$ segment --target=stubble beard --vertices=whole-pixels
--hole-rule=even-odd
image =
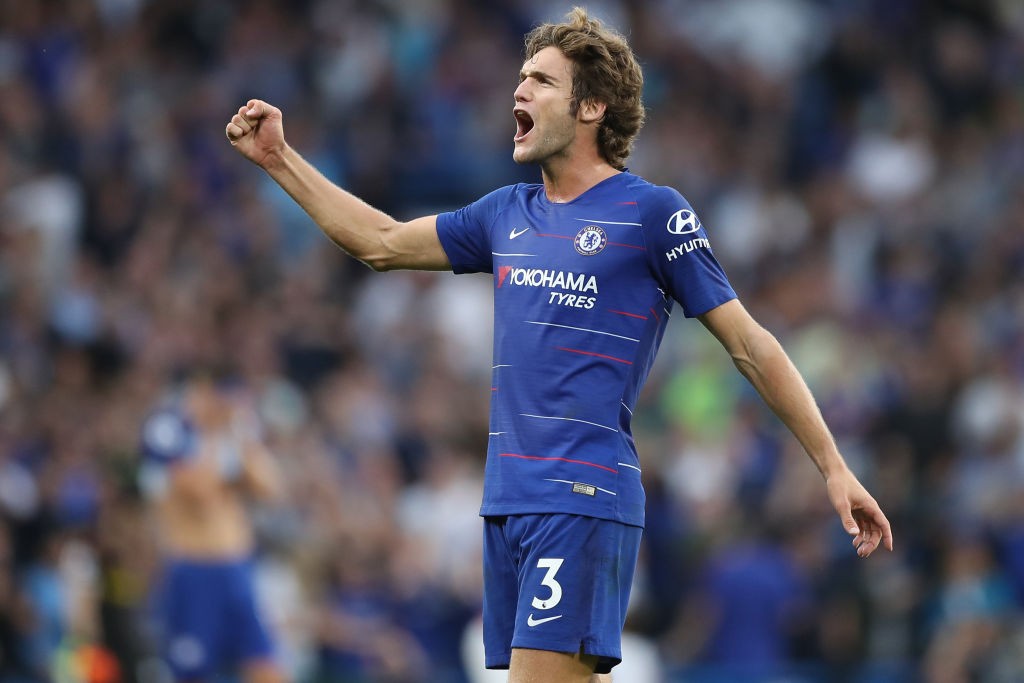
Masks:
[[[545,132],[529,147],[515,146],[513,153],[513,159],[516,163],[523,164],[535,163],[542,166],[557,157],[565,154],[575,139],[575,118],[567,118]],[[534,132],[540,133],[535,127]]]

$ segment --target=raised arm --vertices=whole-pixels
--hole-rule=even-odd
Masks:
[[[225,133],[231,144],[245,157],[262,168],[300,205],[331,240],[351,255],[378,271],[399,269],[446,270],[451,266],[436,234],[436,216],[428,216],[405,222],[397,221],[334,184],[325,177],[284,141],[282,112],[264,101],[253,99],[241,107],[226,126]]]
[[[829,497],[860,556],[867,557],[881,544],[892,551],[892,532],[888,521],[877,503],[848,468],[805,382],[775,337],[755,321],[738,300],[732,300],[700,316],[701,321],[722,344],[739,370],[751,383],[768,405],[796,437],[824,477]]]

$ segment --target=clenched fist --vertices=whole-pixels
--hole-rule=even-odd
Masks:
[[[261,167],[266,167],[271,160],[280,157],[286,146],[283,130],[283,116],[279,109],[261,100],[253,99],[238,109],[226,126],[225,131],[228,140],[241,154]]]

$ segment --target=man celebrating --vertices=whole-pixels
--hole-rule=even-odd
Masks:
[[[279,501],[283,494],[282,480],[273,456],[262,441],[258,419],[250,407],[204,374],[186,380],[172,398],[162,404],[143,424],[142,444],[145,460],[141,472],[143,489],[149,494],[155,514],[163,563],[156,602],[162,653],[176,681],[204,681],[227,675],[248,683],[283,683],[287,678],[275,658],[273,635],[257,602],[254,571],[255,534],[246,508],[249,501]]]
[[[487,667],[510,669],[509,682],[600,682],[621,657],[620,640],[645,517],[640,465],[629,422],[676,301],[686,317],[696,317],[718,339],[753,386],[797,438],[825,479],[827,493],[862,558],[881,545],[892,548],[891,528],[882,511],[846,465],[804,381],[774,337],[752,319],[738,299],[711,250],[707,232],[686,200],[674,189],[652,185],[623,166],[644,119],[641,70],[627,42],[577,7],[562,24],[542,24],[528,34],[519,85],[514,94],[514,160],[540,165],[543,183],[506,186],[455,212],[398,222],[331,183],[285,142],[281,111],[262,101],[250,100],[228,122],[225,135],[240,153],[266,170],[340,247],[375,270],[414,269],[493,273],[495,302],[493,387],[484,497],[484,633]]]

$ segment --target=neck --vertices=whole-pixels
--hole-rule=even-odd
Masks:
[[[606,179],[621,172],[600,158],[587,163],[561,164],[550,162],[542,165],[542,176],[547,198],[554,203],[565,203],[573,200],[594,186]]]

